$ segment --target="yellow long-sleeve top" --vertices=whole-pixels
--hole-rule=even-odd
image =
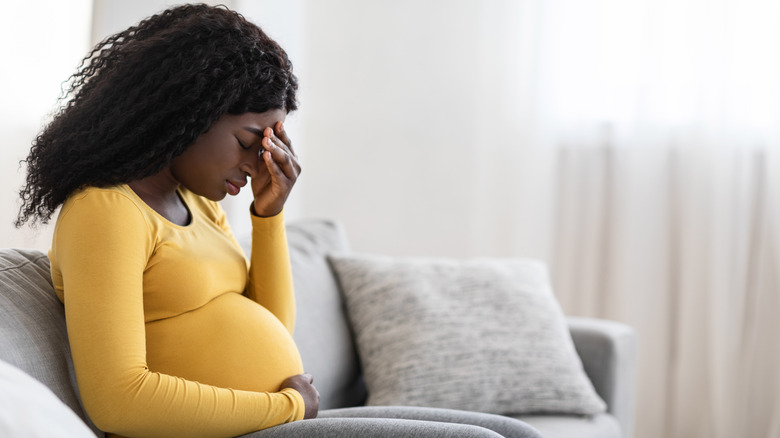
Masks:
[[[88,415],[101,430],[124,436],[234,436],[303,418],[305,406],[300,394],[292,389],[279,390],[284,378],[303,372],[300,356],[292,338],[295,310],[290,264],[282,214],[269,218],[252,217],[253,237],[250,267],[230,230],[220,205],[182,189],[178,192],[190,212],[191,222],[186,226],[174,225],[145,204],[128,185],[109,188],[87,188],[72,195],[64,204],[57,220],[50,254],[52,276],[57,296],[64,302],[68,334],[80,393]]]

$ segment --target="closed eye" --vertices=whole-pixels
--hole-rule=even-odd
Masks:
[[[246,150],[249,150],[250,148],[242,143],[237,137],[236,139],[240,147]]]

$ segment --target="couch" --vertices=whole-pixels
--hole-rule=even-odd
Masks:
[[[360,360],[338,282],[327,259],[328,254],[349,252],[343,228],[333,221],[310,219],[288,224],[288,237],[297,299],[298,315],[295,336],[307,372],[315,376],[315,383],[321,395],[319,419],[313,422],[302,421],[295,429],[280,427],[247,435],[253,437],[296,436],[460,436],[459,423],[487,424],[500,432],[503,420],[501,416],[436,408],[365,406],[367,391]],[[32,429],[50,428],[45,436],[76,436],[105,435],[92,425],[80,404],[69,349],[62,305],[55,297],[51,284],[48,259],[45,253],[34,249],[0,249],[0,365],[0,436],[37,436]],[[517,429],[515,436],[631,438],[633,424],[635,365],[635,334],[629,327],[613,321],[569,317],[567,321],[573,342],[588,378],[607,407],[606,412],[590,416],[549,414],[523,415],[516,417],[532,427]],[[437,419],[438,423],[427,423],[432,429],[405,429],[416,419]],[[355,418],[354,426],[338,426],[344,417]],[[505,418],[510,429],[522,423]]]

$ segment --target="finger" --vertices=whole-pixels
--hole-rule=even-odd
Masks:
[[[284,128],[284,124],[279,120],[274,127],[274,132],[277,137],[288,147],[291,152],[295,155],[292,143],[290,139],[287,134],[286,130]]]
[[[300,166],[296,158],[279,146],[278,143],[267,137],[264,140],[267,150],[270,152],[273,159],[280,167],[288,178],[293,180],[296,179],[300,171]]]
[[[282,187],[292,186],[291,181],[294,181],[294,177],[290,178],[283,170],[277,161],[273,157],[271,151],[266,151],[263,155],[271,181],[271,185],[276,185]]]
[[[300,174],[301,167],[298,161],[298,157],[292,148],[289,138],[284,139],[276,136],[270,127],[263,131],[264,136],[263,141],[263,145],[269,141],[273,142],[275,146],[277,146],[281,149],[288,153],[292,159],[293,166],[295,169],[296,175]],[[281,122],[277,122],[276,127],[278,128],[282,127]],[[269,140],[264,140],[267,138]]]
[[[264,157],[266,151],[262,147],[258,155],[257,160],[258,160],[255,173],[252,178],[253,187],[261,188],[267,186],[270,182],[270,176],[267,170]]]
[[[290,144],[289,144],[275,134],[274,130],[269,127],[264,130],[263,135],[264,133],[264,139],[267,138],[273,141],[275,145],[279,147],[292,156],[297,157],[297,156],[292,149]]]

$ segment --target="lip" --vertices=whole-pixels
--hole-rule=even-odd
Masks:
[[[226,184],[227,190],[228,193],[233,196],[237,195],[240,191],[241,187],[242,187],[246,184],[246,180],[242,183],[236,183],[229,181],[231,180],[226,180]]]

